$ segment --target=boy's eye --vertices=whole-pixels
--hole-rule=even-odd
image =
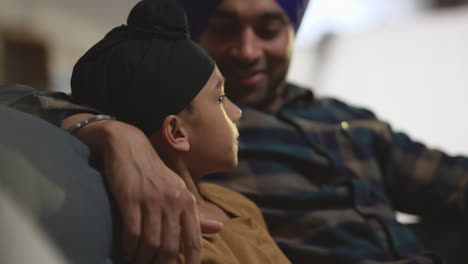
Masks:
[[[223,103],[225,96],[224,94],[220,96],[219,95],[218,102]]]

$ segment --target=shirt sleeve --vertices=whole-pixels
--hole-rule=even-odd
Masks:
[[[8,106],[15,109],[35,116],[45,120],[59,127],[64,118],[72,114],[79,113],[89,113],[96,114],[101,113],[97,110],[86,106],[74,104],[71,97],[65,93],[57,92],[41,92],[27,86],[14,84],[15,85],[0,85],[0,104]]]
[[[423,216],[466,217],[468,212],[467,203],[468,165],[468,158],[461,156],[450,156],[443,152],[438,150],[429,148],[422,143],[414,141],[406,134],[392,131],[386,154],[384,158],[386,162],[384,164],[384,179],[388,193],[396,209],[400,211]]]

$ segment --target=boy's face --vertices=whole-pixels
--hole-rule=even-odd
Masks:
[[[189,110],[184,110],[180,115],[186,126],[188,132],[190,145],[190,169],[193,176],[198,177],[211,173],[229,170],[235,168],[237,164],[238,139],[239,135],[237,128],[236,123],[241,117],[241,110],[226,97],[224,95],[224,80],[218,68],[215,68],[210,78],[198,95],[195,97]]]
[[[258,105],[275,96],[281,84],[285,80],[289,65],[294,33],[286,15],[280,6],[273,0],[223,0],[216,9],[210,19],[200,39],[200,44],[216,62],[226,79],[226,86],[227,94],[236,101],[253,106]]]

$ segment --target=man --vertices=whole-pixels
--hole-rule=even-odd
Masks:
[[[389,126],[375,118],[371,112],[349,106],[336,100],[316,98],[312,92],[286,83],[285,78],[288,69],[294,35],[305,7],[305,1],[255,0],[225,0],[221,1],[183,0],[192,28],[192,36],[215,60],[226,78],[227,95],[244,106],[243,120],[240,124],[240,164],[236,170],[226,175],[213,176],[214,180],[246,194],[258,204],[264,214],[271,233],[293,263],[438,263],[439,259],[434,255],[425,251],[410,230],[395,220],[394,213],[398,210],[430,217],[442,212],[464,222],[466,213],[465,196],[468,177],[468,159],[463,157],[452,158],[410,140],[406,135],[393,132]],[[136,129],[115,121],[103,121],[90,124],[79,130],[76,135],[102,154],[110,187],[122,211],[126,236],[128,254],[151,254],[158,248],[174,252],[179,250],[175,242],[169,248],[148,225],[152,223],[159,225],[158,215],[170,214],[174,222],[174,237],[177,244],[180,232],[185,247],[195,253],[199,247],[195,238],[196,230],[186,230],[176,217],[191,213],[190,205],[183,206],[173,203],[173,194],[185,194],[184,188],[172,181],[171,172],[160,164],[150,164],[144,155],[155,155]],[[66,118],[61,125],[66,128],[87,117],[86,113]],[[220,227],[210,222],[212,231]],[[139,239],[143,246],[137,247]]]

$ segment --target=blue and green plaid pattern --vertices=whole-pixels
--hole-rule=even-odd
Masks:
[[[312,92],[289,84],[287,91],[287,100],[278,112],[270,113],[244,107],[244,114],[240,124],[240,162],[237,169],[229,173],[210,176],[210,180],[241,192],[256,202],[263,212],[271,233],[293,263],[440,263],[438,257],[424,250],[408,227],[397,222],[395,218],[395,210],[430,217],[436,213],[445,212],[465,218],[466,208],[466,186],[468,182],[468,159],[464,157],[451,157],[413,141],[405,134],[394,132],[389,125],[379,120],[369,111],[353,107],[333,99],[316,99]]]

